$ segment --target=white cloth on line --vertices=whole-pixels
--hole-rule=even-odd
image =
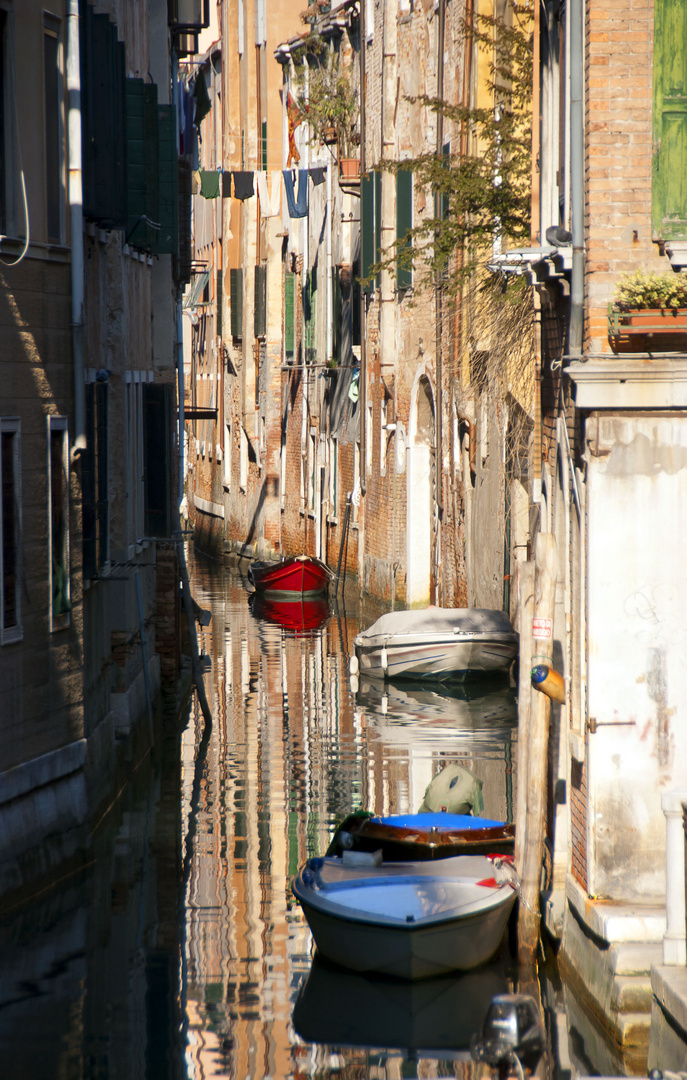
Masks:
[[[272,172],[271,198],[268,193],[267,182],[267,174],[264,170],[256,172],[257,188],[260,203],[261,215],[265,217],[270,217],[277,216],[280,211],[282,178],[281,172],[277,170]]]

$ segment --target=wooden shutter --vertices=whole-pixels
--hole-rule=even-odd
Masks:
[[[333,326],[332,341],[332,357],[337,363],[341,363],[341,341],[342,301],[341,290],[338,271],[336,267],[333,267],[331,273],[332,279],[331,283],[332,295],[332,322]]]
[[[238,339],[242,339],[243,311],[243,270],[240,268],[232,268],[230,271],[230,299],[231,329],[232,337]]]
[[[289,361],[293,360],[295,352],[295,303],[296,291],[295,286],[296,278],[295,274],[287,271],[285,274],[284,289],[284,345],[285,359]]]
[[[305,363],[314,363],[317,356],[316,320],[317,298],[317,268],[313,267],[312,271],[307,272],[304,294],[305,351]]]
[[[144,439],[144,495],[146,535],[161,537],[170,535],[170,518],[172,471],[172,384],[146,383],[142,388]]]
[[[267,269],[266,265],[256,265],[254,269],[254,337],[264,337],[266,334],[266,291]]]
[[[215,329],[217,337],[222,337],[222,317],[223,295],[223,271],[219,268],[216,272],[216,291],[215,304],[216,308],[215,315]]]
[[[397,249],[398,257],[402,256],[403,251],[408,249],[410,242],[405,239],[412,226],[412,172],[405,170],[400,170],[396,175],[396,227]],[[412,269],[397,263],[397,286],[400,291],[412,285]]]
[[[687,5],[670,0],[655,0],[654,78],[652,218],[654,239],[668,239],[687,238]]]
[[[89,4],[80,4],[80,65],[82,100],[82,137],[84,217],[108,228],[124,228],[126,223],[124,88],[125,82],[125,46],[117,38],[117,29],[106,14],[96,15]]]
[[[159,219],[159,168],[157,88],[155,84],[145,84],[142,79],[126,79],[127,202],[127,225],[126,240],[134,246],[151,251],[156,239],[156,231],[150,227],[145,218],[157,223]]]

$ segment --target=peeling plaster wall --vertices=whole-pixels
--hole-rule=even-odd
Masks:
[[[598,728],[589,738],[590,895],[626,900],[661,898],[665,892],[665,822],[660,803],[662,793],[683,784],[687,751],[687,613],[685,606],[684,538],[687,533],[687,421],[674,416],[590,417],[586,423],[586,457],[588,468],[588,577],[589,612],[588,669],[589,716]]]

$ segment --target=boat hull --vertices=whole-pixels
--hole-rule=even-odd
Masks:
[[[274,598],[314,597],[326,592],[332,575],[327,565],[317,559],[305,556],[295,556],[280,563],[268,562],[253,562],[248,569],[249,579],[258,593],[267,593]]]
[[[518,654],[519,638],[505,612],[489,609],[430,608],[389,612],[379,618],[371,627],[357,635],[354,641],[359,674],[386,680],[402,679],[447,681],[506,674]]]
[[[444,681],[468,679],[507,673],[518,652],[518,638],[513,635],[504,635],[500,638],[453,635],[449,638],[444,635],[427,636],[423,641],[399,635],[385,643],[361,645],[356,638],[355,646],[361,674],[380,679],[410,679]]]
[[[513,887],[480,875],[495,873],[492,861],[481,857],[460,857],[433,863],[394,863],[366,872],[353,868],[346,870],[341,859],[310,860],[292,885],[320,953],[332,962],[361,973],[376,973],[407,980],[416,980],[477,967],[492,958],[501,943],[516,896]],[[331,879],[322,882],[319,865]]]
[[[381,927],[377,924],[346,920],[330,915],[302,902],[303,911],[318,949],[324,956],[343,967],[362,973],[373,972],[407,980],[417,980],[475,968],[492,958],[502,940],[514,900],[512,893],[510,901],[489,913],[457,918],[429,927]]]

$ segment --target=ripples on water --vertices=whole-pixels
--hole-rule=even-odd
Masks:
[[[242,575],[202,561],[194,569],[193,592],[200,607],[212,609],[212,624],[200,631],[213,724],[207,732],[195,700],[190,704],[182,734],[169,722],[163,746],[137,770],[127,792],[99,835],[97,859],[90,870],[0,926],[0,1049],[12,1080],[134,1080],[218,1077],[247,1078],[473,1076],[468,1046],[494,993],[513,986],[508,952],[484,970],[409,985],[338,971],[314,958],[307,925],[290,892],[290,880],[307,857],[325,850],[339,820],[358,805],[383,813],[417,810],[431,777],[448,761],[463,764],[483,781],[484,815],[504,819],[513,816],[515,703],[508,686],[441,693],[410,685],[382,688],[362,680],[354,694],[347,671],[355,633],[374,620],[318,602],[285,610],[252,598]]]

